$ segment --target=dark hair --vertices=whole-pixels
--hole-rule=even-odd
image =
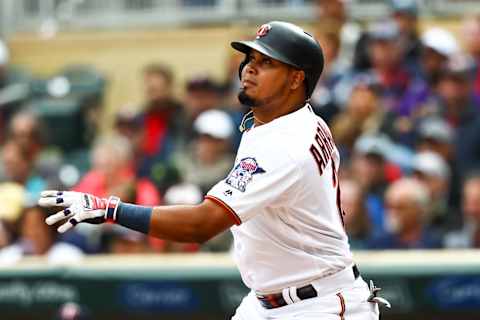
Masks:
[[[174,80],[174,76],[172,71],[170,67],[168,65],[157,63],[147,64],[143,69],[143,73],[146,74],[157,75],[163,77],[166,81],[168,85],[172,85]]]

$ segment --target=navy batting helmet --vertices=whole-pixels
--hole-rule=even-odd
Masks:
[[[305,71],[306,93],[307,99],[311,96],[318,80],[322,72],[324,64],[323,52],[319,44],[312,36],[296,25],[287,22],[273,21],[263,25],[258,29],[255,40],[251,41],[236,41],[231,43],[232,48],[247,54],[253,49],[273,59],[277,60],[301,70]],[[246,60],[240,65],[239,73],[241,77],[242,70],[248,61]]]

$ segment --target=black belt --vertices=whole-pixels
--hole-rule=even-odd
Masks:
[[[271,309],[285,306],[288,304],[283,297],[283,293],[275,293],[273,294],[258,296],[257,297],[264,308]],[[303,300],[316,297],[319,295],[313,285],[309,284],[309,285],[296,289],[296,293],[299,299]],[[357,279],[360,275],[359,268],[355,265],[351,268],[355,279]]]

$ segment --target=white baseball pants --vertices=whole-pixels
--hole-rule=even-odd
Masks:
[[[376,303],[366,301],[371,293],[367,285],[361,276],[348,285],[336,289],[328,288],[323,292],[317,289],[318,297],[303,300],[282,307],[271,309],[267,309],[262,306],[253,291],[248,294],[242,301],[235,314],[231,320],[320,320],[379,320],[379,310]]]

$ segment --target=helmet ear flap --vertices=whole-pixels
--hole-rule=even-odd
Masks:
[[[244,60],[240,63],[238,73],[240,81],[242,77],[241,76],[243,70],[246,65],[247,65],[248,61],[248,57],[246,56]]]

